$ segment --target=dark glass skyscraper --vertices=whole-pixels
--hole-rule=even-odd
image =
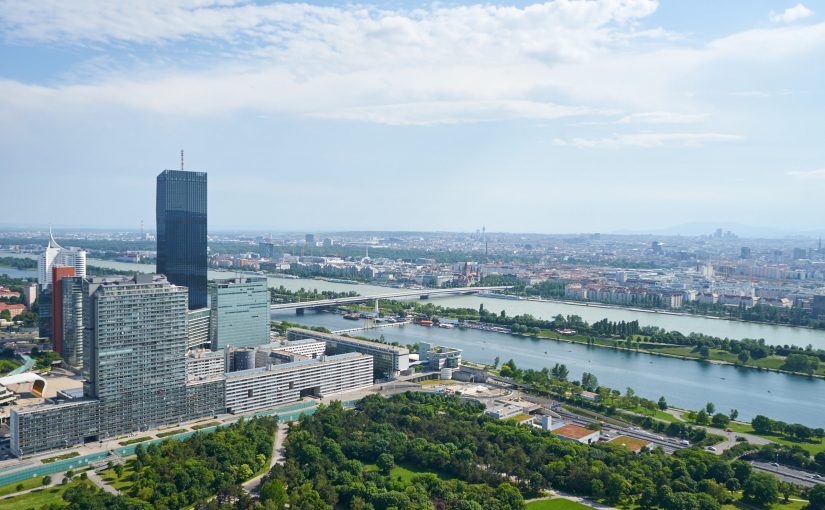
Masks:
[[[165,170],[157,176],[156,210],[157,232],[157,272],[166,276],[170,283],[188,287],[188,308],[193,309],[207,307],[207,174],[203,172]]]

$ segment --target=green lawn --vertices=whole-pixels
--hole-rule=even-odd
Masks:
[[[773,434],[757,434],[753,429],[750,424],[737,422],[731,422],[727,427],[735,432],[753,434],[787,446],[798,446],[809,452],[812,455],[825,451],[825,440],[821,440],[812,442],[802,442],[786,438],[785,436]]]
[[[125,446],[146,441],[153,439],[151,436],[143,436],[145,437],[140,437],[134,438],[124,441],[119,442],[120,446]]]
[[[637,451],[643,447],[649,445],[651,442],[631,437],[624,436],[619,436],[607,442],[610,444],[614,444],[623,446],[627,448],[631,451]]]
[[[21,482],[17,482],[0,487],[0,496],[4,496],[10,494],[38,487],[42,486],[42,477],[36,477],[27,479]],[[19,490],[17,488],[18,485],[22,485],[23,488]]]
[[[80,483],[91,483],[78,480],[64,485],[59,485],[42,490],[37,490],[32,492],[9,498],[0,500],[0,510],[35,510],[39,509],[45,505],[66,506],[62,496],[63,492],[69,487],[75,486]]]
[[[421,470],[409,465],[397,465],[391,470],[390,475],[393,479],[400,478],[405,481],[410,481],[415,476],[428,473],[433,474],[444,480],[448,480],[452,478],[446,474],[433,471],[425,470]],[[378,467],[374,464],[365,464],[364,467],[366,471],[377,471]]]
[[[76,457],[80,455],[78,452],[70,452],[68,453],[52,457],[41,459],[41,462],[45,464],[51,463],[60,460],[64,460]]]
[[[121,477],[117,477],[113,469],[107,469],[100,472],[100,476],[109,484],[116,489],[122,491],[128,490],[132,484],[131,478],[134,473],[133,466],[133,459],[123,464],[123,472]]]
[[[159,438],[163,438],[182,433],[187,432],[187,429],[181,429],[178,429],[161,432],[155,435]]]
[[[201,423],[200,423],[191,427],[192,430],[200,430],[202,429],[220,425],[220,423],[216,421],[211,421],[213,422]]]
[[[534,501],[526,504],[526,510],[591,510],[593,508],[570,500],[559,498],[555,499]]]
[[[807,506],[808,502],[806,501],[796,501],[792,498],[788,503],[784,503],[780,495],[780,501],[770,506],[770,510],[801,510]],[[763,509],[752,505],[741,500],[736,500],[734,503],[722,506],[721,510],[765,510]],[[741,498],[741,492],[737,493]]]
[[[0,374],[6,374],[11,371],[21,366],[21,363],[16,360],[4,358],[0,358]]]

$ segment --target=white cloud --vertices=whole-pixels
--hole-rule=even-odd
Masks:
[[[786,172],[786,175],[799,179],[804,180],[825,180],[825,168],[807,171],[790,171]]]
[[[719,133],[644,133],[615,134],[609,137],[601,138],[579,138],[565,139],[557,138],[553,140],[554,145],[561,146],[569,146],[577,148],[608,148],[631,147],[653,148],[660,147],[690,147],[697,148],[713,142],[728,142],[741,140],[745,137],[740,135]]]
[[[122,1],[0,0],[0,29],[7,40],[22,44],[89,46],[93,55],[110,48],[139,49],[129,55],[141,63],[131,66],[103,61],[77,66],[47,86],[0,80],[0,124],[11,126],[33,112],[54,116],[92,109],[117,107],[174,115],[206,115],[250,111],[259,116],[281,113],[402,125],[472,122],[519,118],[550,119],[584,116],[614,121],[618,112],[634,112],[618,119],[619,124],[685,124],[705,121],[709,107],[690,95],[692,83],[711,66],[730,63],[784,61],[825,45],[825,24],[753,30],[690,46],[675,33],[639,26],[658,6],[654,0],[555,1],[518,7],[485,4],[393,10],[352,5],[330,7],[293,3],[256,4],[238,0]]]
[[[656,112],[645,112],[629,114],[619,119],[616,123],[621,124],[686,124],[699,122],[706,119],[709,115],[705,114],[690,114],[662,111]]]
[[[781,13],[770,12],[770,21],[777,23],[790,23],[809,17],[815,13],[803,4],[799,3],[793,7],[787,9]]]

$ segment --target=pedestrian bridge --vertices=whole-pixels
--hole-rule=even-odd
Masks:
[[[369,302],[378,299],[394,299],[419,297],[421,299],[426,299],[437,296],[476,294],[482,292],[491,292],[509,289],[509,286],[492,286],[488,287],[433,288],[413,289],[400,289],[390,292],[378,294],[312,301],[272,304],[271,311],[294,310],[301,314],[306,309],[332,307]]]

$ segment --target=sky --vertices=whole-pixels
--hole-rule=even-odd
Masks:
[[[825,1],[607,0],[531,2],[258,2],[239,0],[0,0],[0,200],[4,204],[0,224],[135,228],[154,225],[155,176],[165,168],[180,168],[180,149],[185,150],[185,169],[209,172],[209,229],[270,229],[274,231],[397,230],[503,231],[540,233],[650,231],[693,222],[750,225],[796,232],[824,228],[825,202]]]

